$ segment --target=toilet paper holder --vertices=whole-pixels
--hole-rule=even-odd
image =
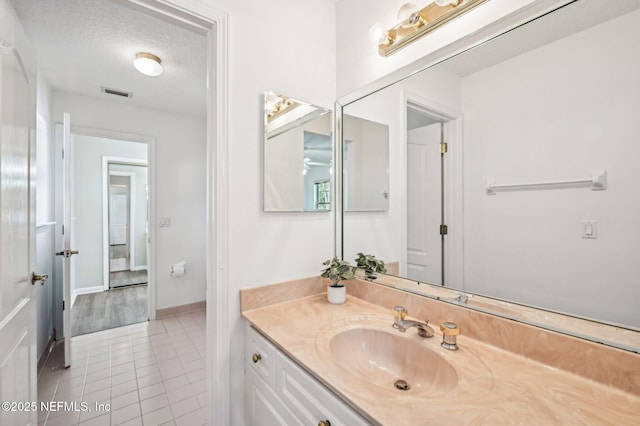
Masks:
[[[182,262],[177,263],[170,266],[170,275],[173,277],[181,277],[184,275],[186,262],[182,260]]]

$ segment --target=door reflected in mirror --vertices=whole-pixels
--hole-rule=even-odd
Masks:
[[[330,211],[332,203],[331,185],[333,169],[332,162],[332,117],[331,110],[313,105],[271,92],[264,93],[264,212]]]

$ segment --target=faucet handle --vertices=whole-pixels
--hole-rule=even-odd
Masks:
[[[456,336],[460,334],[460,328],[455,323],[451,322],[445,322],[440,325],[441,332],[442,331],[444,335],[452,336]]]
[[[400,306],[396,306],[392,309],[392,313],[394,317],[394,321],[393,326],[394,328],[398,328],[398,323],[402,321],[407,316],[408,312],[404,307]]]
[[[460,334],[460,328],[455,323],[451,322],[445,322],[440,325],[440,329],[443,334],[443,340],[441,344],[444,348],[452,350],[456,350],[458,349],[456,340],[458,335]]]

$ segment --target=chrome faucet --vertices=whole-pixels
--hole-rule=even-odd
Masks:
[[[468,295],[460,293],[454,300],[453,298],[453,300],[460,303],[467,303],[469,297],[468,296]]]
[[[392,311],[394,316],[394,320],[393,327],[397,329],[401,332],[406,332],[407,328],[416,327],[418,334],[422,337],[434,337],[434,331],[432,327],[428,325],[428,319],[423,322],[411,320],[404,320],[408,312],[404,307],[400,306],[395,306]]]

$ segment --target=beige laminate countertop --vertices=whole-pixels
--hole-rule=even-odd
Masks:
[[[403,334],[391,328],[392,318],[389,310],[350,295],[342,306],[327,304],[325,293],[259,308],[244,311],[243,316],[257,329],[311,374],[343,398],[346,402],[372,422],[385,425],[501,425],[505,424],[544,425],[640,425],[640,397],[559,369],[554,368],[470,338],[463,333],[458,337],[459,351],[448,351],[439,346],[442,338],[437,324],[433,325],[436,333],[433,338],[420,338],[412,328]],[[329,347],[331,337],[341,331],[363,327],[400,335],[427,347],[444,359],[455,369],[459,379],[457,386],[445,392],[421,392],[413,389],[406,392],[366,382],[361,372],[341,367],[332,356]]]

